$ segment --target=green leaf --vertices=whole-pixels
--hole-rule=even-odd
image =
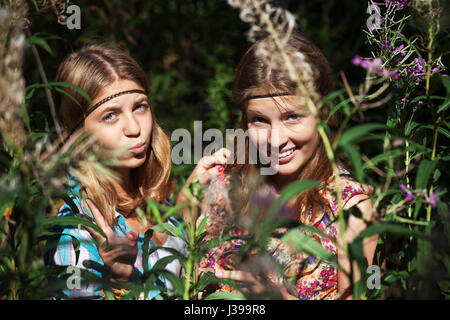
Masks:
[[[446,110],[450,105],[450,100],[449,100],[445,102],[440,106],[439,107],[437,113],[439,114],[441,112]]]
[[[50,55],[54,56],[54,54],[49,45],[45,39],[34,35],[32,35],[26,39],[26,42],[31,45],[36,45],[41,47],[47,51]]]
[[[415,182],[415,188],[418,189],[425,189],[427,186],[429,179],[431,176],[435,168],[437,163],[435,161],[427,160],[429,159],[425,159],[420,162]]]
[[[149,198],[147,198],[147,209],[146,207],[147,213],[151,216],[155,217],[158,224],[162,223],[161,215],[157,204],[153,199]]]
[[[275,220],[278,214],[284,205],[296,196],[305,191],[309,189],[314,188],[320,185],[319,182],[311,180],[303,180],[299,181],[296,181],[290,184],[285,188],[281,192],[279,196],[270,206],[266,217],[262,226],[258,231],[257,238],[259,238],[260,244],[264,246],[270,235],[272,230],[277,227]]]
[[[374,224],[369,226],[359,234],[357,238],[352,242],[360,241],[364,238],[366,238],[376,234],[387,233],[408,236],[422,237],[426,238],[427,236],[426,234],[416,231],[410,230],[407,228],[397,224],[387,223],[381,223],[379,224]]]
[[[221,282],[220,281],[220,279],[215,276],[212,272],[206,272],[199,280],[197,286],[197,290],[200,291],[204,289],[209,285],[217,283]]]
[[[169,223],[162,223],[150,228],[158,232],[160,232],[162,233],[167,231],[168,232],[178,238],[184,240],[185,238],[181,230],[182,225],[181,224],[178,228]]]
[[[446,129],[440,126],[439,126],[437,130],[439,131],[437,132],[439,132],[448,138],[450,138],[450,131],[449,131]]]
[[[349,109],[350,111],[349,103],[351,100],[351,98],[349,98],[342,101],[334,107],[333,108],[330,112],[328,118],[329,119],[331,118],[333,114],[337,112],[340,108],[344,107],[344,110],[347,115],[349,115]]]
[[[348,144],[344,145],[343,144],[344,151],[345,150],[349,157],[353,165],[356,178],[359,182],[363,180],[363,171],[362,160],[360,152],[352,145]]]
[[[39,88],[44,88],[53,89],[56,87],[69,87],[75,90],[88,101],[89,105],[92,105],[92,102],[88,94],[81,88],[71,83],[65,82],[50,82],[46,84],[34,84],[26,87],[25,89],[26,95],[31,90]]]
[[[48,228],[56,225],[59,226],[70,226],[83,225],[91,228],[106,238],[106,235],[102,229],[98,226],[92,222],[84,218],[69,216],[57,216],[53,217],[47,218],[42,221],[38,227],[39,230],[44,228]]]
[[[302,252],[306,252],[315,256],[320,259],[327,261],[336,263],[335,259],[333,258],[333,254],[320,245],[315,239],[309,236],[300,233],[298,229],[291,230],[285,235],[281,238],[282,242],[287,244],[294,249]]]
[[[231,292],[215,292],[205,297],[205,300],[245,300],[246,298],[242,295],[237,293]]]
[[[183,202],[185,203],[178,204],[172,207],[169,207],[167,211],[165,212],[163,217],[162,220],[164,221],[169,217],[173,216],[176,213],[181,209],[189,205],[189,203],[187,202]]]
[[[404,151],[400,149],[395,149],[382,153],[370,159],[370,163],[374,165],[376,165],[383,161],[387,160],[388,159],[393,159],[400,156],[404,154]],[[370,165],[368,161],[362,165],[362,170],[365,171],[365,170],[370,169]],[[344,149],[345,151],[345,146]]]
[[[199,226],[198,227],[195,232],[196,237],[198,237],[203,231],[206,226],[208,220],[208,216],[205,216],[202,220]]]
[[[338,146],[341,146],[355,142],[358,138],[362,138],[363,137],[372,131],[379,129],[382,129],[386,127],[385,125],[374,123],[368,123],[370,124],[365,124],[356,126],[349,129],[343,133],[338,143]]]

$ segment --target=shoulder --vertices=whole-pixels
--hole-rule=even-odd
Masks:
[[[73,223],[61,219],[60,224],[57,224],[52,227],[51,231],[56,234],[60,234],[59,240],[60,242],[64,240],[65,242],[70,241],[76,239],[83,241],[83,242],[91,239],[92,238],[89,232],[78,223]],[[66,202],[61,206],[57,213],[56,217],[72,217],[83,218],[94,223],[92,216],[87,211],[81,203],[79,199],[71,196],[70,199],[71,203],[70,204]]]

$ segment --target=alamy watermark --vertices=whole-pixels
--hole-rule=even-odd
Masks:
[[[381,12],[380,8],[377,3],[372,3],[372,4],[368,6],[366,13],[370,15],[368,19],[366,21],[366,25],[370,32],[381,28],[382,19],[381,18]]]
[[[379,266],[377,265],[371,265],[366,269],[366,273],[371,275],[366,279],[366,284],[367,288],[371,290],[376,289],[376,290],[380,289],[381,285],[381,271]]]
[[[70,30],[76,29],[79,30],[81,29],[81,10],[79,6],[75,5],[70,5],[69,7],[68,5],[66,12],[69,16],[67,17],[66,24],[67,28]]]
[[[224,138],[223,132],[215,128],[207,129],[204,133],[202,129],[202,121],[194,121],[194,135],[193,140],[190,132],[186,129],[182,128],[175,129],[171,135],[171,141],[179,142],[172,148],[171,157],[172,163],[177,165],[182,164],[191,164],[193,155],[193,163],[197,164],[201,158],[212,154],[214,150],[218,150],[224,147],[225,140],[225,147],[230,150],[231,154],[227,161],[228,164],[233,164],[235,160],[237,164],[254,164],[260,164],[260,169],[261,175],[273,175],[277,173],[279,162],[279,133],[277,129],[269,130],[254,130],[250,129],[245,131],[241,129],[226,129]],[[203,142],[212,142],[207,145],[203,150]],[[251,141],[259,141],[257,146]],[[270,138],[270,147],[267,142]],[[245,142],[248,138],[248,143]],[[192,145],[194,150],[192,151]]]
[[[79,268],[73,266],[69,266],[66,270],[66,274],[67,273],[71,274],[66,281],[67,288],[71,290],[74,289],[81,289],[81,273]]]

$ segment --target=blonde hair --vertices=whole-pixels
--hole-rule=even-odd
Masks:
[[[171,152],[169,139],[155,120],[153,109],[151,107],[152,119],[151,145],[148,149],[146,160],[142,166],[131,169],[131,182],[133,186],[133,194],[125,196],[118,196],[115,185],[119,182],[116,176],[103,174],[98,169],[99,165],[91,161],[83,161],[79,166],[80,170],[72,172],[81,183],[81,196],[91,199],[109,223],[113,222],[116,209],[126,215],[138,207],[145,209],[147,197],[159,202],[164,200],[168,193],[168,181],[171,169],[170,152]],[[118,79],[134,81],[140,85],[148,96],[148,82],[145,73],[139,65],[129,54],[118,48],[102,44],[98,45],[89,45],[69,55],[60,65],[57,72],[56,81],[74,84],[84,90],[92,100],[100,93],[102,89]],[[84,119],[87,111],[90,106],[87,100],[76,90],[70,87],[63,87],[64,93],[57,93],[58,115],[63,127],[69,133],[76,129],[77,124]]]

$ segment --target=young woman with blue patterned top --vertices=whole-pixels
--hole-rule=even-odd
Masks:
[[[171,165],[169,140],[157,123],[148,96],[148,83],[145,73],[136,61],[120,49],[105,45],[90,45],[69,55],[59,66],[56,81],[71,83],[83,89],[91,98],[91,104],[76,90],[70,87],[64,87],[65,94],[58,95],[59,116],[65,129],[71,134],[68,145],[81,133],[86,132],[93,137],[102,155],[114,150],[119,153],[118,163],[109,167],[113,175],[99,175],[94,162],[83,161],[76,169],[72,167],[69,176],[69,194],[81,215],[98,225],[107,236],[107,240],[89,227],[65,227],[60,230],[62,235],[57,241],[56,248],[47,252],[48,263],[85,269],[109,281],[136,281],[143,273],[145,264],[150,269],[160,259],[169,255],[167,250],[159,249],[150,254],[147,261],[143,261],[144,254],[143,249],[144,235],[151,226],[150,221],[143,221],[137,214],[136,209],[140,208],[145,211],[147,205],[146,198],[150,198],[158,202],[164,202],[168,195],[168,182]],[[63,289],[64,294],[69,297],[101,299],[104,295],[102,283],[91,282],[78,287]],[[153,231],[149,247],[160,246],[174,249],[186,255],[186,248],[184,242],[170,235]],[[182,270],[180,262],[176,259],[166,266],[166,270],[177,276],[181,275]],[[59,212],[60,216],[75,215],[72,209],[66,202]],[[153,289],[146,298],[152,298],[159,293]],[[165,279],[160,279],[170,289],[172,284]],[[177,225],[175,219],[169,219],[169,223]],[[80,242],[79,249],[75,250],[75,242]],[[118,292],[117,297],[124,293]]]

